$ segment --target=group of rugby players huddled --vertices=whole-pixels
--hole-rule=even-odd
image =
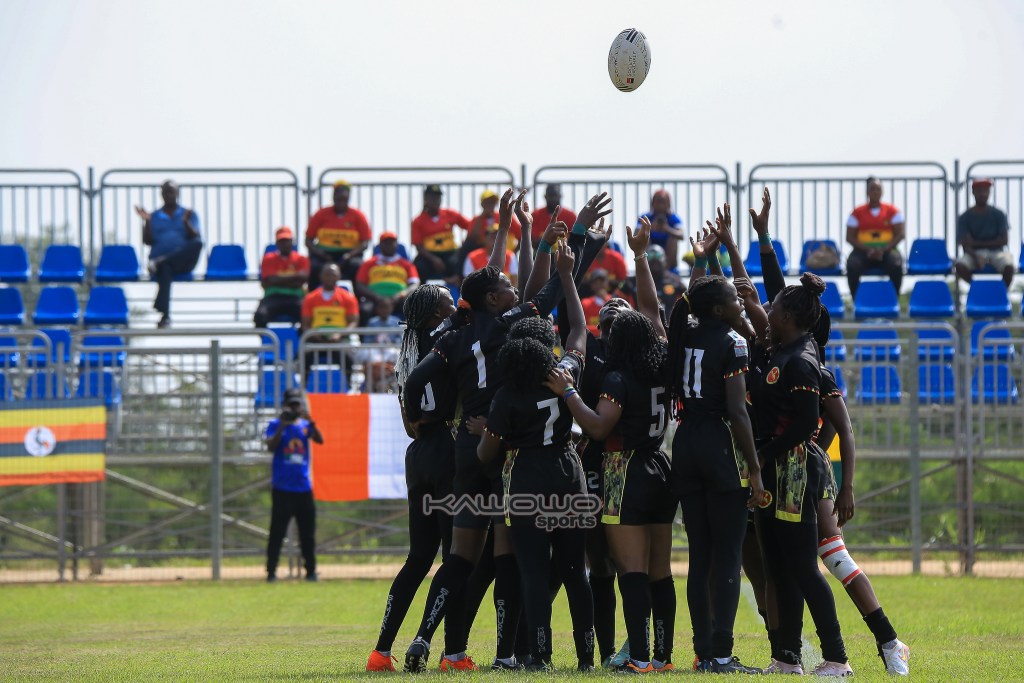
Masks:
[[[426,671],[434,631],[445,622],[442,671],[478,669],[466,652],[471,625],[491,582],[498,625],[493,669],[552,671],[552,599],[565,586],[579,671],[601,666],[634,673],[671,671],[677,598],[671,572],[672,526],[680,504],[688,543],[687,601],[693,634],[694,670],[715,673],[800,673],[804,602],[810,608],[824,660],[813,669],[816,675],[851,676],[832,592],[818,567],[818,557],[844,586],[864,617],[889,673],[908,674],[909,648],[898,640],[869,583],[846,549],[839,529],[853,514],[854,441],[845,403],[821,357],[829,336],[830,318],[820,302],[825,283],[805,272],[798,285],[786,286],[767,231],[771,199],[766,188],[760,213],[751,209],[770,305],[763,306],[737,252],[727,203],[692,242],[696,259],[687,291],[667,313],[661,305],[646,259],[651,225],[645,220],[626,237],[636,263],[637,307],[613,297],[600,310],[600,338],[589,333],[576,286],[612,233],[603,227],[611,199],[602,192],[587,203],[571,227],[551,219],[535,252],[531,239],[532,219],[523,196],[508,189],[500,201],[498,238],[490,264],[466,277],[457,306],[446,288],[423,284],[404,303],[407,326],[396,371],[406,428],[413,441],[406,454],[411,550],[388,595],[379,639],[366,670],[394,671],[393,640],[440,546],[443,562],[433,578],[417,635],[405,654],[405,671]],[[744,665],[733,654],[733,626],[739,602],[741,566],[751,583],[770,643],[771,662],[764,670]],[[520,295],[500,268],[513,213],[522,225]],[[618,653],[615,646],[616,576],[628,640]],[[838,488],[824,449],[838,438],[844,486]],[[735,270],[733,283],[723,277],[715,255],[726,246]],[[670,457],[661,448],[671,419],[677,420]]]

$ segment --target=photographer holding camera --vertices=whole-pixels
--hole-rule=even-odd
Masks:
[[[265,443],[268,449],[273,452],[272,469],[272,510],[267,553],[267,582],[276,582],[276,573],[282,542],[292,517],[296,518],[302,555],[305,563],[307,581],[317,581],[315,550],[315,509],[310,471],[310,458],[309,439],[323,445],[323,437],[305,406],[301,389],[288,389],[284,395],[284,407],[279,418],[272,419],[267,428]]]

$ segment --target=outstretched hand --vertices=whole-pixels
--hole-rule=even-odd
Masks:
[[[634,233],[629,226],[626,226],[627,240],[628,246],[636,257],[645,253],[649,244],[652,225],[649,219],[645,216],[640,216],[640,225]]]
[[[542,236],[542,241],[546,242],[549,246],[553,246],[557,242],[565,239],[567,232],[567,228],[564,222],[552,220],[547,227]]]
[[[748,209],[750,216],[753,229],[760,235],[768,231],[768,226],[771,204],[771,199],[769,190],[766,185],[763,191],[762,198],[762,208],[758,214],[753,208]]]
[[[545,386],[557,395],[562,396],[567,388],[572,387],[572,375],[566,370],[559,367],[555,367],[550,371],[548,376],[545,381]]]
[[[513,212],[513,190],[509,187],[503,194],[500,200],[499,207],[499,220],[500,224],[510,225]]]
[[[709,230],[719,242],[727,247],[736,245],[731,232],[731,208],[729,204],[725,203],[723,208],[717,209],[717,214],[714,227],[709,223]]]
[[[607,207],[611,200],[606,191],[592,197],[580,211],[577,217],[577,221],[589,228],[595,225],[598,219],[611,213],[611,209]]]
[[[749,278],[741,277],[736,277],[734,280],[734,285],[738,296],[745,301],[751,301],[755,303],[760,303],[756,289]]]
[[[515,216],[525,232],[529,232],[532,228],[533,220],[532,215],[530,212],[528,203],[525,198],[527,193],[527,189],[523,189],[516,198],[514,205]]]
[[[147,222],[151,220],[151,214],[144,209],[140,206],[136,205],[134,209],[136,213],[142,220]]]
[[[556,268],[564,282],[571,282],[573,277],[573,271],[575,263],[575,257],[570,247],[563,242],[556,252]]]

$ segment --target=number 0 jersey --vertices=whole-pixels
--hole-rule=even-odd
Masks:
[[[749,359],[747,341],[721,320],[705,320],[698,323],[690,321],[685,352],[681,393],[685,415],[705,415],[724,416],[727,412],[725,380],[747,372]]]

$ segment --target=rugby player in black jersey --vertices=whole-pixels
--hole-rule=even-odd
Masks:
[[[572,379],[566,371],[554,369],[547,385],[558,393],[569,394],[567,405],[586,435],[604,442],[603,523],[617,570],[631,657],[622,665],[623,670],[641,672],[672,670],[671,655],[676,601],[670,566],[671,526],[678,504],[669,487],[669,462],[661,447],[669,416],[668,392],[663,374],[666,346],[663,324],[635,311],[621,311],[611,325],[608,343],[608,368],[596,410],[590,408],[573,389]],[[653,659],[650,635],[654,630]]]
[[[520,318],[549,315],[561,291],[560,278],[556,272],[532,300],[522,304],[507,277],[497,267],[489,266],[466,277],[462,289],[462,302],[471,310],[469,324],[444,337],[412,373],[406,385],[407,398],[406,407],[412,422],[419,418],[418,399],[427,382],[450,382],[457,385],[463,420],[456,437],[454,490],[456,505],[451,553],[432,581],[425,613],[417,636],[407,652],[405,670],[424,671],[429,653],[429,634],[441,616],[452,622],[445,630],[445,655],[441,665],[442,670],[469,670],[478,668],[465,653],[468,636],[464,629],[465,611],[461,602],[466,582],[484,547],[491,518],[467,501],[487,501],[492,490],[491,481],[482,470],[476,456],[478,437],[468,432],[466,420],[486,414],[500,381],[497,371],[497,354],[506,341],[509,326]],[[592,198],[581,210],[569,238],[569,245],[576,257],[578,279],[584,273],[603,243],[603,239],[587,239],[588,228],[609,212],[606,194],[602,193]],[[495,536],[495,592],[501,592],[508,604],[515,602],[519,591],[517,576],[508,576],[517,571],[506,532],[499,526]],[[503,251],[512,209],[510,192],[505,192],[499,213],[499,234],[496,240],[495,255]],[[508,559],[499,563],[498,556],[509,555]]]
[[[680,497],[689,550],[687,598],[691,618],[695,656],[694,670],[707,672],[760,674],[760,669],[745,667],[733,654],[733,627],[739,600],[742,545],[746,533],[748,509],[761,500],[762,487],[753,434],[746,406],[747,339],[753,335],[734,286],[721,276],[707,276],[692,282],[686,295],[675,304],[670,322],[667,371],[672,399],[681,400],[680,424],[673,439],[672,488]]]
[[[553,558],[568,597],[579,671],[594,669],[593,605],[586,573],[584,546],[584,529],[597,523],[588,502],[581,464],[571,442],[572,417],[563,400],[544,386],[549,371],[557,366],[566,370],[578,381],[583,368],[586,325],[584,313],[572,277],[574,258],[566,247],[557,252],[557,265],[565,297],[560,306],[565,307],[570,326],[565,353],[559,362],[549,346],[536,339],[515,334],[528,320],[515,323],[498,359],[504,382],[493,399],[477,452],[482,463],[496,461],[504,448],[507,452],[502,471],[504,522],[509,526],[523,584],[531,652],[528,670],[543,671],[552,670],[551,598],[549,592],[549,566]]]
[[[451,544],[452,517],[437,510],[428,515],[423,508],[426,495],[440,500],[451,493],[454,474],[454,442],[450,423],[454,419],[456,394],[453,387],[446,384],[435,385],[427,383],[420,405],[423,418],[415,425],[410,425],[402,409],[404,427],[413,441],[407,448],[405,466],[408,491],[410,552],[389,591],[377,644],[366,665],[366,671],[394,671],[391,647],[418,588],[430,569],[439,547],[446,558]],[[432,332],[456,311],[448,288],[425,283],[412,292],[404,304],[406,327],[396,366],[396,374],[400,401],[408,377],[418,362],[424,358],[437,340]]]

